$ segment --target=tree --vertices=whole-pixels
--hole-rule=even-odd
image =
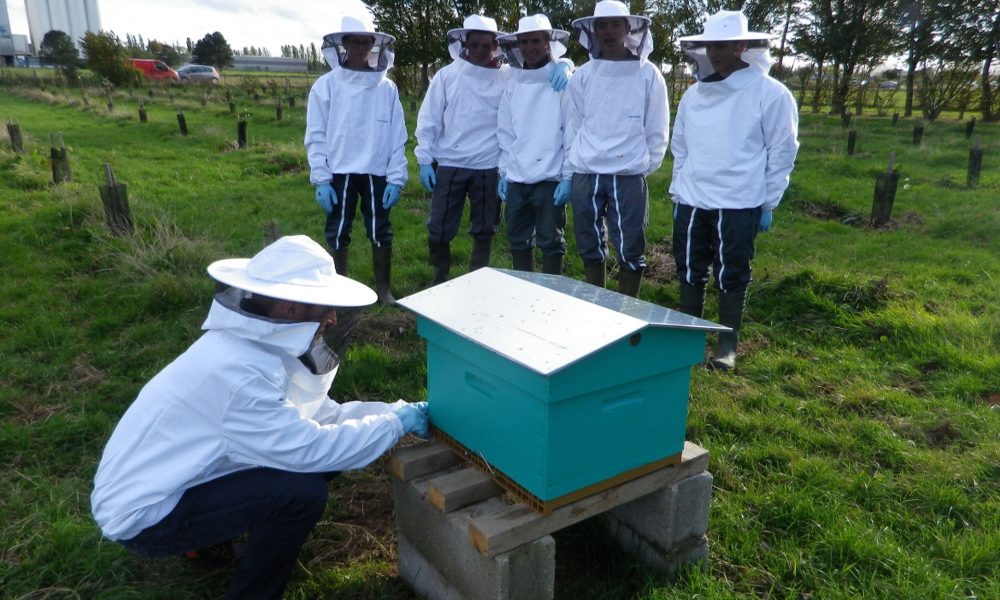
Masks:
[[[70,82],[75,82],[77,78],[77,69],[79,58],[79,52],[69,35],[59,30],[51,30],[45,34],[39,47],[39,55],[42,60],[51,64]]]
[[[181,57],[179,52],[174,46],[154,40],[149,40],[147,48],[149,53],[153,55],[156,59],[160,60],[172,67],[179,65],[181,61]]]
[[[141,74],[128,63],[128,53],[118,37],[112,32],[103,32],[98,33],[86,32],[81,40],[88,68],[109,82],[118,86],[138,83],[141,79]]]
[[[196,43],[192,51],[192,58],[195,63],[215,66],[221,69],[233,64],[234,53],[222,34],[217,32],[206,35]]]
[[[396,65],[401,68],[412,67],[420,69],[420,89],[426,89],[430,78],[430,69],[436,64],[449,59],[445,42],[445,33],[449,28],[461,26],[462,19],[449,0],[374,0],[369,2],[379,30],[395,37]],[[414,93],[418,90],[407,90]]]

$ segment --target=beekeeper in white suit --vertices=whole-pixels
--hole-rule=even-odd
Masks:
[[[311,88],[308,101],[305,143],[316,200],[326,216],[325,235],[339,274],[348,275],[348,257],[353,221],[360,207],[367,235],[371,243],[373,268],[379,303],[385,305],[396,302],[391,292],[392,232],[390,210],[396,203],[407,180],[405,149],[407,132],[397,87],[385,74],[394,65],[393,36],[375,31],[369,16],[342,16],[336,31],[323,37],[322,53],[332,70],[318,79]]]
[[[587,282],[603,287],[606,283],[607,242],[613,247],[620,267],[618,292],[637,297],[646,263],[644,254],[648,209],[646,178],[660,167],[666,152],[669,129],[669,112],[666,85],[658,67],[647,59],[653,47],[648,18],[630,14],[626,5],[618,0],[604,0],[596,4],[593,16],[576,19],[572,24],[579,32],[580,43],[589,51],[591,59],[577,70],[568,87],[570,102],[565,135],[566,158],[562,181],[556,193],[559,199],[569,195],[572,202],[576,243],[584,263]]]
[[[407,432],[427,437],[426,403],[336,402],[327,397],[341,359],[323,339],[339,326],[338,313],[375,302],[377,296],[367,286],[336,274],[332,259],[324,248],[305,236],[289,236],[272,243],[251,259],[225,259],[210,264],[209,275],[232,288],[216,296],[203,327],[206,331],[194,344],[147,383],[121,419],[103,452],[91,498],[93,514],[104,535],[137,553],[154,558],[224,546],[239,535],[250,533],[229,585],[226,598],[280,598],[304,541],[327,507],[327,479],[339,471],[363,468],[388,450]]]
[[[517,33],[498,36],[498,41],[512,69],[512,75],[500,100],[497,134],[501,152],[500,157],[498,194],[506,204],[507,233],[514,270],[534,271],[534,247],[542,251],[542,272],[561,275],[565,251],[565,203],[556,203],[554,193],[561,176],[564,156],[562,144],[563,140],[565,104],[569,101],[566,93],[553,90],[549,84],[553,72],[571,66],[569,60],[560,58],[566,53],[565,43],[569,36],[565,30],[553,29],[547,16],[538,14],[520,18]]]
[[[498,230],[501,206],[497,194],[500,147],[496,136],[499,101],[510,76],[510,68],[504,64],[497,40],[500,32],[494,19],[479,14],[464,18],[463,27],[447,31],[447,44],[453,62],[439,70],[432,79],[419,111],[415,134],[417,141],[415,156],[420,168],[421,183],[431,195],[430,210],[426,222],[430,262],[433,268],[433,284],[447,280],[451,264],[451,242],[458,233],[467,196],[470,204],[469,233],[474,240],[469,262],[469,271],[485,266],[490,262],[493,239]],[[564,66],[552,71],[550,84],[554,90],[563,90],[568,80]]]
[[[772,211],[777,207],[787,186],[797,153],[798,110],[793,95],[783,84],[767,75],[771,65],[768,47],[769,34],[749,31],[746,17],[740,11],[721,11],[707,18],[704,33],[680,38],[681,48],[694,64],[698,81],[686,91],[678,107],[671,147],[674,160],[670,193],[675,203],[673,239],[673,253],[680,282],[681,311],[701,318],[710,266],[719,292],[719,322],[733,331],[721,334],[711,365],[722,370],[734,369],[757,232],[766,232],[772,224]]]

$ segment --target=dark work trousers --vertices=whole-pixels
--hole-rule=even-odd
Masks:
[[[645,269],[645,232],[648,221],[648,192],[644,175],[604,175],[575,173],[572,178],[571,193],[574,222],[574,232],[579,253],[585,262],[604,262],[606,258],[606,234],[615,249],[619,263],[624,268],[632,271]]]
[[[351,231],[357,210],[360,206],[368,238],[378,247],[391,244],[393,236],[389,216],[390,210],[382,207],[382,200],[386,184],[385,177],[366,174],[334,174],[331,183],[338,201],[327,216],[325,234],[330,250],[346,249],[351,243]]]
[[[532,184],[508,182],[505,216],[507,223],[507,234],[511,252],[531,250],[535,245],[547,256],[561,256],[565,254],[565,227],[566,221],[565,206],[554,206],[554,191],[558,184],[554,181],[544,181]]]
[[[428,233],[428,241],[437,244],[450,243],[457,234],[462,219],[465,197],[468,196],[470,203],[470,223],[469,234],[476,239],[490,239],[499,231],[500,203],[497,195],[498,173],[496,169],[470,169],[440,166],[436,169],[436,184],[432,193],[429,213],[425,223]]]
[[[305,540],[325,510],[328,495],[327,486],[328,475],[320,473],[295,473],[263,468],[257,468],[227,475],[186,490],[176,507],[157,524],[147,528],[134,538],[119,542],[131,551],[149,557],[176,556],[188,551],[205,548],[233,539],[245,532],[249,532],[248,540],[230,581],[226,597],[234,599],[279,599]]]
[[[761,207],[745,209],[702,209],[678,203],[673,228],[672,251],[679,279],[686,284],[704,286],[708,280],[708,268],[712,267],[715,277],[715,287],[723,293],[747,287],[751,281],[751,261],[755,254],[755,243],[761,212]]]

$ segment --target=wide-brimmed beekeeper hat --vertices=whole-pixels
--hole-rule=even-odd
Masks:
[[[365,285],[337,274],[332,258],[324,248],[307,236],[296,235],[283,237],[263,249],[252,258],[233,258],[220,260],[213,263],[207,269],[211,277],[220,282],[249,292],[273,298],[315,305],[338,307],[358,307],[373,304],[377,299],[375,292]]]
[[[395,40],[394,36],[376,31],[374,25],[369,19],[351,15],[343,15],[335,32],[323,36],[322,51],[326,61],[332,68],[342,65],[346,55],[346,48],[342,39],[347,36],[367,36],[374,38],[374,44],[368,59],[369,65],[373,70],[384,71],[391,67],[394,59],[393,47]]]
[[[518,47],[517,37],[521,34],[540,32],[548,33],[549,41],[549,50],[550,58],[554,60],[563,56],[567,50],[565,42],[569,37],[569,32],[559,29],[552,28],[550,21],[545,14],[536,14],[523,17],[519,20],[518,30],[514,33],[498,36],[497,40],[510,65],[516,67],[521,67],[523,63],[523,57]]]
[[[602,0],[597,2],[592,16],[579,18],[572,21],[572,27],[580,31],[579,42],[596,58],[594,54],[598,45],[593,43],[594,39],[594,21],[605,18],[624,18],[629,22],[630,32],[625,41],[625,45],[633,52],[641,58],[647,58],[653,48],[653,41],[649,31],[650,19],[644,16],[630,14],[627,6],[619,0]]]
[[[491,33],[495,38],[502,35],[506,35],[506,32],[499,31],[495,19],[481,15],[470,15],[464,18],[462,27],[449,30],[447,33],[447,44],[449,52],[453,59],[461,58],[462,46],[466,40],[469,33],[479,31]],[[501,54],[499,47],[493,52],[493,58],[498,58]]]
[[[700,34],[680,37],[679,42],[711,42],[767,40],[773,37],[768,33],[749,31],[747,17],[740,11],[734,11],[722,10],[710,16],[706,20],[704,32]]]

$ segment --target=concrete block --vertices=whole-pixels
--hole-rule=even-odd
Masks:
[[[432,600],[550,600],[554,595],[555,565],[555,540],[549,535],[491,558],[484,557],[469,541],[468,526],[469,519],[504,506],[498,496],[449,513],[443,513],[426,500],[432,475],[405,482],[393,478],[393,489],[400,554],[400,573],[406,583],[418,593]]]
[[[662,489],[612,509],[606,515],[626,525],[650,542],[664,551],[687,538],[704,534],[707,530],[708,516],[713,478],[709,472],[705,471],[681,480]]]

